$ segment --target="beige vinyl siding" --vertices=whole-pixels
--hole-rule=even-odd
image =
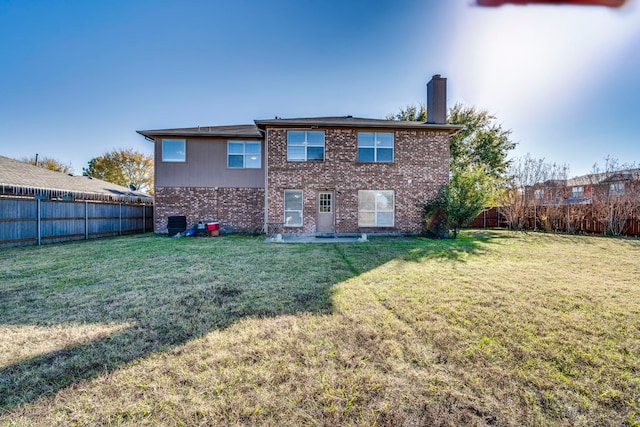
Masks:
[[[259,169],[241,169],[227,168],[227,142],[233,139],[226,138],[222,139],[202,138],[187,138],[186,147],[186,162],[162,162],[162,137],[157,137],[155,145],[155,185],[159,187],[223,187],[246,188],[264,188],[264,141],[254,140],[261,142],[262,150],[262,163]],[[247,141],[247,138],[242,138],[241,141]]]

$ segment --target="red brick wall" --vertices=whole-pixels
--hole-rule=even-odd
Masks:
[[[156,232],[163,232],[167,230],[168,216],[183,215],[187,217],[187,228],[200,221],[207,222],[219,221],[222,230],[256,231],[262,229],[264,220],[264,189],[258,188],[226,188],[220,187],[216,189],[208,187],[155,187],[155,221],[154,228]]]
[[[325,162],[287,162],[287,129],[271,128],[268,132],[268,221],[273,222],[283,221],[284,211],[284,189],[303,189],[303,227],[284,228],[283,232],[316,232],[316,217],[317,191],[335,190],[336,232],[421,232],[421,205],[436,194],[438,187],[449,180],[449,134],[445,131],[398,130],[394,132],[394,163],[358,163],[357,158],[357,129],[319,129],[325,131]],[[386,227],[362,229],[358,227],[358,190],[395,190],[395,224],[393,228]]]

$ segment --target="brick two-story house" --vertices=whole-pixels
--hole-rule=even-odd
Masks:
[[[218,221],[223,230],[259,231],[275,224],[284,233],[332,233],[387,232],[416,233],[420,231],[422,204],[434,196],[440,186],[449,181],[449,136],[461,127],[446,124],[446,79],[436,74],[428,84],[428,109],[431,118],[426,123],[358,118],[352,116],[258,120],[248,125],[137,131],[155,144],[155,229],[159,232],[166,230],[168,215],[186,215],[188,223]]]

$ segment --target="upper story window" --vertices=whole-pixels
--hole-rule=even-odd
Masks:
[[[182,139],[162,139],[162,162],[186,162],[186,140]]]
[[[389,132],[358,132],[358,162],[394,162],[394,134]]]
[[[584,190],[582,186],[575,186],[577,187],[572,187],[572,197],[575,198],[579,198],[583,197],[584,193]]]
[[[261,143],[258,141],[227,141],[227,164],[228,168],[261,168]]]
[[[287,131],[287,160],[292,161],[324,161],[325,155],[325,136],[324,131]]]
[[[616,183],[611,183],[610,186],[609,191],[610,195],[623,195],[625,192],[625,186],[623,182],[618,182]]]

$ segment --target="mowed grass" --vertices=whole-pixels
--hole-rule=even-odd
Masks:
[[[640,241],[500,231],[465,231],[457,241],[388,238],[350,244],[267,244],[255,236],[183,239],[146,235],[0,251],[0,421],[6,425],[570,425],[640,425]]]

